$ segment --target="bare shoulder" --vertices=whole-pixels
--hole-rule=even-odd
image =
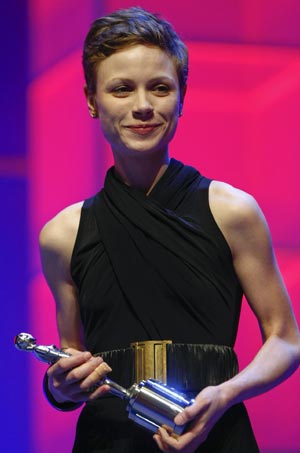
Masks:
[[[78,230],[83,202],[80,202],[69,206],[61,211],[53,218],[45,224],[40,233],[39,239],[42,261],[43,266],[48,261],[54,262],[56,261],[58,265],[62,265],[68,269]]]
[[[212,181],[210,188],[209,197],[210,205],[211,207],[217,215],[221,215],[226,220],[232,223],[239,222],[248,221],[256,217],[262,213],[255,199],[249,194],[226,183],[218,181]]]
[[[78,229],[80,219],[80,215],[83,202],[80,202],[69,206],[61,211],[54,217],[45,224],[42,229],[39,236],[40,246],[44,248],[54,248],[60,247],[63,243],[67,242],[71,242],[76,236]]]
[[[209,202],[212,213],[218,225],[228,242],[233,252],[235,245],[240,239],[244,240],[264,239],[269,241],[269,229],[262,211],[254,197],[249,194],[226,183],[218,181],[212,181],[209,192]]]

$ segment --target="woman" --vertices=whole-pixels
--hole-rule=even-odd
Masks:
[[[208,180],[194,169],[169,158],[168,145],[174,135],[182,110],[187,80],[187,50],[170,25],[163,20],[139,8],[118,11],[95,21],[85,41],[83,59],[86,82],[85,93],[91,118],[99,119],[104,134],[112,148],[114,167],[107,172],[104,189],[89,200],[70,206],[61,212],[44,227],[40,236],[42,262],[45,275],[56,301],[58,328],[62,347],[73,355],[49,367],[45,381],[45,390],[50,402],[59,409],[70,410],[86,402],[78,423],[74,452],[137,452],[142,451],[257,452],[258,448],[242,401],[265,392],[285,379],[298,367],[300,356],[299,334],[287,294],[274,258],[268,226],[258,206],[251,196],[222,182]],[[195,398],[195,402],[174,419],[177,424],[190,423],[185,433],[175,439],[162,427],[154,436],[128,420],[123,401],[110,395],[108,385],[93,386],[112,369],[112,377],[124,386],[132,384],[132,369],[135,359],[128,348],[130,343],[146,340],[172,340],[173,344],[167,346],[167,383]],[[258,320],[263,336],[263,345],[252,362],[238,374],[233,348],[236,335],[242,294],[246,297]]]

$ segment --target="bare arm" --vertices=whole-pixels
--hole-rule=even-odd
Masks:
[[[86,391],[100,380],[105,374],[111,370],[105,362],[99,357],[93,357],[89,352],[85,351],[79,308],[77,290],[70,274],[70,264],[78,228],[82,203],[78,203],[67,208],[45,225],[40,234],[40,245],[42,265],[44,274],[55,300],[57,323],[61,346],[68,352],[72,354],[72,358],[62,359],[48,369],[49,389],[55,400],[59,403],[67,401],[76,402],[87,401],[96,398],[108,390],[107,386],[99,387],[93,394]]]
[[[300,354],[300,344],[299,333],[292,310],[288,294],[278,268],[271,242],[269,230],[264,217],[256,202],[248,195],[238,191],[237,205],[232,208],[238,212],[231,217],[236,220],[223,227],[225,236],[232,250],[234,266],[247,300],[256,316],[262,333],[263,345],[252,362],[240,373],[236,377],[224,384],[224,391],[231,404],[250,398],[266,391],[278,384],[285,379],[299,366]],[[234,191],[231,196],[235,197],[235,189],[229,189]]]
[[[40,234],[40,249],[42,266],[44,274],[55,300],[57,323],[62,348],[71,347],[75,349],[84,350],[84,345],[81,325],[80,322],[79,307],[77,297],[77,290],[70,274],[70,263],[79,224],[81,204],[77,204],[69,207],[60,213],[44,226]]]
[[[165,430],[160,430],[160,435],[154,436],[159,446],[164,452],[170,448],[187,453],[192,452],[205,440],[209,432],[216,422],[232,405],[267,391],[281,382],[294,372],[299,365],[300,357],[300,342],[299,333],[291,307],[289,297],[279,271],[273,251],[269,230],[263,215],[254,199],[248,195],[223,183],[213,182],[210,189],[210,206],[215,219],[231,248],[235,270],[247,299],[259,323],[262,334],[263,344],[257,354],[248,366],[234,377],[220,385],[207,387],[197,395],[195,403],[175,418],[176,423],[182,424],[195,419],[191,429],[177,440],[172,439]]]
[[[234,266],[247,300],[256,316],[262,333],[263,345],[254,359],[244,370],[231,380],[224,384],[224,390],[231,404],[235,403],[267,391],[285,379],[298,367],[300,358],[300,342],[298,329],[291,306],[288,294],[278,268],[271,242],[269,230],[264,217],[255,200],[248,195],[235,189],[225,187],[225,196],[231,207],[231,212],[229,211],[225,214],[220,205],[226,206],[226,200],[222,200],[223,185],[216,182],[217,202],[212,207],[213,212],[217,211],[215,216],[231,248]]]

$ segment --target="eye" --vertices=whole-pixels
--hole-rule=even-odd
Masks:
[[[151,89],[159,96],[163,96],[168,95],[170,91],[170,87],[168,85],[164,84],[157,84]]]
[[[115,87],[110,91],[112,92],[114,96],[119,97],[126,97],[132,90],[132,88],[128,86],[124,85],[120,85],[120,86]]]

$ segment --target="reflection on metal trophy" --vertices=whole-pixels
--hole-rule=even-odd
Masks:
[[[183,433],[186,426],[184,425],[179,426],[174,423],[175,416],[194,402],[184,395],[162,383],[153,379],[142,380],[139,384],[135,383],[128,389],[126,389],[110,379],[106,377],[97,383],[98,386],[105,384],[110,386],[110,392],[116,396],[128,401],[127,409],[129,416],[133,421],[151,431],[156,432],[159,427],[163,426],[172,436],[176,437]],[[69,354],[59,349],[54,345],[37,345],[36,340],[33,336],[27,333],[21,333],[15,337],[15,345],[17,349],[31,352],[41,361],[49,364],[53,364],[61,358],[71,357]]]

